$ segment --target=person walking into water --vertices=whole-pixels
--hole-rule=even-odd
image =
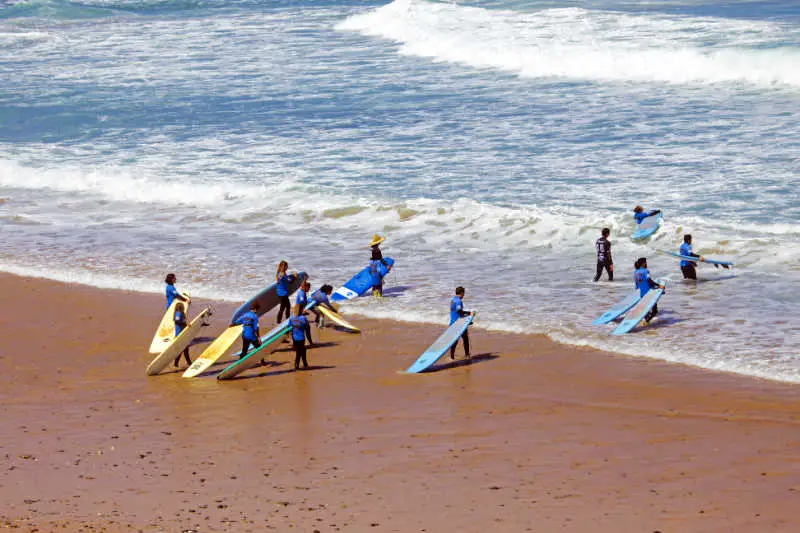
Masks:
[[[261,343],[259,335],[259,317],[257,313],[261,306],[256,302],[250,305],[250,310],[231,323],[230,326],[243,325],[242,340],[242,350],[238,357],[244,358],[251,346],[254,348],[260,347]]]
[[[601,232],[601,237],[597,240],[595,244],[597,255],[596,274],[593,281],[596,282],[600,279],[603,269],[607,272],[609,281],[613,281],[613,262],[611,254],[611,243],[608,239],[610,232],[610,228],[603,228]]]
[[[465,295],[465,291],[464,287],[460,286],[455,289],[455,295],[450,302],[450,326],[460,318],[474,314],[475,313],[463,309],[463,299]],[[464,332],[461,337],[464,346],[465,356],[466,358],[470,358],[470,346],[468,332],[468,327]],[[455,352],[458,341],[453,343],[450,349],[450,358],[455,360]]]
[[[634,276],[634,282],[637,288],[640,292],[640,297],[643,298],[652,288],[660,288],[663,290],[665,287],[652,279],[649,272],[646,258],[642,257],[637,260],[634,265],[635,269]],[[658,307],[656,303],[651,309],[644,318],[645,322],[649,323],[658,313]]]
[[[704,261],[703,257],[692,252],[692,238],[691,234],[685,234],[683,237],[683,243],[680,247],[679,251],[680,255],[691,257],[696,257],[700,262]],[[697,262],[686,260],[681,260],[680,265],[684,280],[685,279],[697,280],[696,271]]]

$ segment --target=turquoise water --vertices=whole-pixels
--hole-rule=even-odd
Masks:
[[[280,258],[311,273],[314,283],[340,285],[366,264],[372,233],[387,234],[384,252],[399,260],[388,284],[408,288],[393,299],[355,302],[352,311],[370,316],[447,323],[447,302],[456,284],[467,286],[467,306],[480,310],[479,328],[544,333],[559,341],[787,381],[800,381],[800,196],[800,6],[793,2],[729,2],[722,8],[709,1],[431,2],[83,1],[0,2],[0,270],[97,285],[159,291],[165,271],[178,272],[181,289],[212,297],[241,301],[267,282]],[[632,263],[645,255],[655,276],[673,279],[653,327],[619,338],[588,323],[631,290]],[[702,266],[698,284],[681,283],[678,262],[653,252],[659,248],[676,250],[686,232],[693,233],[696,252],[737,262],[733,272]],[[611,227],[617,282],[593,284],[594,241],[603,226]],[[633,205],[664,210],[664,226],[648,244],[631,243]]]

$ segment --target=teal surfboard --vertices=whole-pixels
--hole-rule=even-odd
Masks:
[[[677,258],[683,260],[695,262],[702,262],[696,257],[682,255],[678,253],[670,252],[662,250],[658,250],[659,253]],[[706,258],[704,257],[703,263],[722,266],[726,268],[734,266],[734,262],[723,261]]]
[[[612,335],[621,335],[627,333],[636,327],[644,318],[647,314],[657,303],[663,294],[663,289],[659,288],[653,288],[645,296],[640,299],[638,303],[631,308],[627,313],[624,320],[612,331]]]
[[[592,322],[592,325],[601,325],[606,324],[625,314],[630,309],[638,303],[641,298],[638,289],[628,295],[614,306]]]
[[[473,321],[476,314],[460,318],[450,325],[444,333],[417,359],[415,363],[408,368],[406,372],[411,373],[418,373],[427,369],[436,363],[464,333]]]
[[[663,218],[662,213],[658,213],[658,214],[647,217],[637,226],[637,228],[631,237],[634,240],[641,240],[649,237],[655,233],[659,228]]]
[[[261,338],[261,346],[249,351],[245,356],[225,368],[217,377],[218,380],[230,379],[236,376],[242,372],[259,364],[265,349],[280,339],[285,335],[290,332],[292,328],[289,319],[287,319],[263,336]]]

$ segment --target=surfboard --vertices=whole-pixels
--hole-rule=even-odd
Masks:
[[[177,303],[181,302],[176,298],[166,310],[160,322],[149,349],[149,353],[154,354],[160,354],[165,348],[174,338],[174,313]],[[185,313],[188,313],[190,301],[185,302]],[[182,292],[181,295],[188,299],[188,295]]]
[[[631,308],[627,313],[624,320],[612,331],[612,335],[621,335],[627,333],[636,327],[644,318],[647,314],[657,303],[663,294],[663,290],[659,288],[653,288],[645,296],[640,299],[638,303]]]
[[[406,371],[408,373],[419,373],[429,368],[439,360],[462,335],[473,321],[476,315],[469,315],[458,319],[451,325],[445,331]]]
[[[211,309],[207,306],[198,316],[194,318],[180,334],[168,345],[164,351],[153,359],[146,369],[147,375],[151,376],[159,373],[172,361],[187,348],[192,341],[200,332],[201,328],[204,324],[204,319],[211,315]]]
[[[331,296],[332,301],[350,300],[367,294],[372,287],[372,279],[370,270],[370,266],[367,266],[342,286],[334,291]],[[382,277],[388,273],[390,267],[394,266],[394,259],[385,256],[384,261],[389,265],[379,264],[379,271]]]
[[[638,289],[628,295],[599,317],[592,322],[592,325],[601,325],[606,324],[625,314],[630,309],[638,303],[641,298]]]
[[[265,349],[293,330],[289,320],[287,319],[265,335],[261,337],[261,346],[251,350],[242,358],[234,362],[223,370],[217,377],[218,380],[224,380],[233,378],[242,372],[259,364],[265,353]]]
[[[663,217],[661,212],[657,214],[646,217],[638,226],[630,238],[634,240],[640,240],[652,236],[659,228]]]
[[[259,317],[279,304],[279,298],[277,294],[277,283],[273,283],[242,304],[233,314],[231,322],[233,322],[250,310],[252,303],[257,303],[261,306],[258,313]],[[305,272],[299,271],[294,280],[289,285],[289,293],[290,295],[298,289],[300,285],[307,277]]]
[[[706,258],[702,261],[701,261],[696,257],[682,255],[678,253],[670,252],[663,250],[658,250],[659,253],[677,258],[683,260],[695,262],[697,263],[702,262],[707,264],[716,265],[722,266],[727,268],[735,266],[733,262],[724,261]]]
[[[192,378],[204,372],[226,353],[242,335],[243,328],[240,324],[235,326],[230,326],[211,343],[183,374],[183,378]]]
[[[346,321],[342,316],[323,305],[316,308],[321,312],[325,317],[334,323],[346,329],[355,333],[360,333],[361,331],[359,328]]]

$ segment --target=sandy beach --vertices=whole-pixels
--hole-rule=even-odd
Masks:
[[[175,371],[147,378],[144,369],[152,357],[146,352],[164,305],[160,295],[108,290],[0,274],[0,366],[1,423],[0,528],[18,531],[195,532],[231,531],[620,532],[795,532],[800,530],[800,387],[561,345],[542,337],[472,331],[473,360],[446,361],[423,375],[399,374],[437,337],[440,327],[349,317],[365,331],[359,336],[330,329],[312,331],[319,345],[309,350],[310,372],[291,372],[293,354],[285,344],[269,356],[269,363],[222,384],[211,374],[187,381]],[[216,315],[202,336],[208,342],[225,327],[234,305],[193,300],[190,317],[208,303]],[[275,321],[271,312],[262,319],[262,329]],[[192,347],[193,359],[203,347]]]

